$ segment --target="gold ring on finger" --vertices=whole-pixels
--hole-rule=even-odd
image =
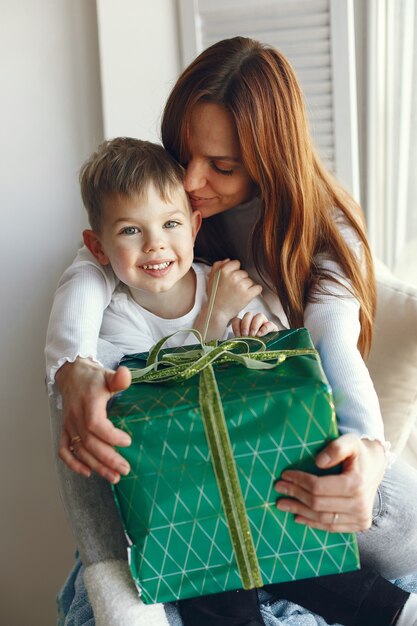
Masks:
[[[75,444],[82,442],[81,441],[81,437],[78,435],[74,435],[76,436],[71,437],[70,442],[69,449],[71,453],[75,456],[76,456],[76,451]]]

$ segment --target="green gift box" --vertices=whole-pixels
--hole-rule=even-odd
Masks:
[[[138,384],[115,396],[109,405],[109,416],[115,425],[132,435],[132,446],[117,449],[131,465],[131,472],[112,488],[129,542],[129,564],[135,582],[145,603],[165,602],[236,589],[344,572],[360,568],[355,534],[323,532],[294,522],[294,515],[276,509],[277,494],[272,487],[283,470],[292,467],[319,474],[313,459],[327,443],[338,436],[334,407],[330,388],[307,330],[299,329],[270,334],[264,346],[260,340],[230,340],[215,346],[195,346],[159,351],[162,341],[149,353],[126,357],[122,362],[141,376]]]

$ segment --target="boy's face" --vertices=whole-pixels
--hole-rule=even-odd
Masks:
[[[168,291],[188,274],[193,258],[194,241],[201,222],[201,215],[197,212],[192,212],[187,202],[186,194],[182,188],[172,193],[169,201],[164,202],[151,183],[143,196],[127,197],[116,193],[104,199],[101,234],[90,231],[84,231],[84,242],[102,265],[110,264],[117,277],[132,289],[155,294]]]

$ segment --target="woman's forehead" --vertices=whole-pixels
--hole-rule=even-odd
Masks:
[[[232,116],[226,108],[219,104],[206,102],[202,102],[195,105],[191,113],[188,132],[188,139],[187,143],[190,151],[194,152],[196,150],[207,156],[222,158],[240,161],[240,146],[236,129]]]

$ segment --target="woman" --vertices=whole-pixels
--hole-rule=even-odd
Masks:
[[[322,165],[311,144],[300,87],[288,62],[276,51],[251,40],[236,38],[217,43],[204,52],[182,73],[168,100],[162,123],[162,143],[186,169],[184,185],[194,208],[198,208],[205,217],[195,252],[210,259],[239,258],[251,275],[264,283],[264,297],[284,327],[306,326],[310,330],[335,396],[341,437],[318,456],[317,465],[324,468],[343,463],[341,475],[319,477],[295,471],[287,471],[277,480],[276,491],[292,498],[279,500],[278,508],[294,513],[298,522],[330,531],[361,531],[358,538],[362,560],[387,578],[395,578],[417,570],[416,502],[406,504],[405,493],[416,493],[416,475],[397,464],[387,471],[387,450],[377,398],[363,359],[370,347],[375,306],[375,288],[372,261],[359,208]],[[127,371],[107,372],[86,357],[93,357],[103,310],[113,287],[112,280],[85,266],[73,266],[62,279],[51,316],[48,359],[63,396],[65,420],[59,455],[72,470],[87,475],[93,470],[114,483],[129,468],[110,446],[127,444],[122,435],[105,418],[105,404],[112,393],[129,385]],[[205,604],[196,602],[189,623],[201,619]],[[76,335],[89,323],[88,337]],[[68,322],[64,329],[61,321],[64,308]],[[391,620],[396,617],[402,606],[392,609]],[[77,441],[77,457],[72,454],[72,442]],[[300,601],[307,598],[301,583]],[[404,547],[404,532],[410,539]],[[84,310],[86,322],[80,323]]]

